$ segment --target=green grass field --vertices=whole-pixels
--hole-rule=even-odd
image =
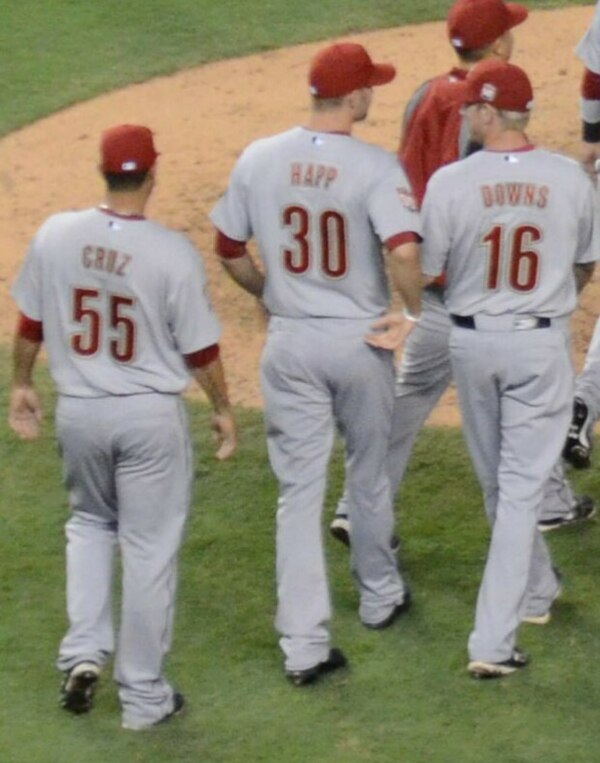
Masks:
[[[2,4],[2,23],[0,27],[0,135],[63,107],[115,88],[217,59],[241,56],[257,50],[266,50],[363,30],[382,28],[443,18],[451,3],[447,0],[336,0],[307,0],[296,4],[281,0],[136,0],[126,3],[117,0],[20,0],[6,0]],[[549,8],[569,5],[563,0],[534,0],[526,4],[531,8]]]
[[[488,538],[479,493],[459,431],[427,428],[419,441],[399,504],[405,545],[405,562],[415,594],[415,609],[388,632],[367,631],[356,619],[357,597],[350,580],[346,550],[327,540],[335,612],[334,639],[351,658],[351,669],[305,691],[287,685],[272,623],[274,607],[273,541],[276,485],[269,471],[259,413],[239,410],[243,441],[234,461],[219,465],[213,460],[205,405],[189,405],[196,445],[197,487],[188,536],[183,550],[176,640],[168,671],[190,700],[188,716],[144,734],[122,732],[115,688],[106,674],[94,713],[73,719],[56,707],[59,676],[52,665],[64,626],[63,524],[68,514],[51,419],[53,393],[44,367],[38,373],[48,415],[41,441],[19,443],[5,427],[0,428],[0,557],[2,561],[0,630],[2,713],[0,720],[0,763],[347,763],[581,763],[595,760],[597,708],[600,704],[600,669],[595,655],[600,625],[598,530],[595,523],[554,533],[549,540],[565,579],[565,594],[549,627],[522,627],[521,644],[534,655],[531,669],[502,683],[476,683],[466,676],[466,642]],[[449,4],[430,0],[419,2],[309,0],[294,8],[276,0],[133,2],[65,0],[6,2],[0,34],[0,134],[62,106],[129,82],[213,59],[346,32],[443,17]],[[343,480],[339,446],[333,458],[326,518],[330,517]],[[5,421],[9,380],[9,352],[0,348],[0,413]],[[573,475],[578,489],[600,496],[600,476],[594,471]],[[531,8],[561,5],[556,3],[529,3]]]

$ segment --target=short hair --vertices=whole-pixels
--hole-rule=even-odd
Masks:
[[[455,47],[455,51],[460,61],[467,64],[481,61],[488,57],[490,53],[492,45],[488,45],[483,47],[470,49],[460,50]]]
[[[333,98],[321,98],[314,96],[312,98],[313,109],[318,112],[333,110],[339,108],[345,100],[346,95]]]
[[[498,109],[497,111],[504,129],[522,131],[527,127],[530,117],[530,112],[518,112]]]
[[[110,191],[135,191],[139,189],[144,182],[148,174],[148,170],[144,170],[137,172],[118,173],[106,172],[103,173],[107,186]]]

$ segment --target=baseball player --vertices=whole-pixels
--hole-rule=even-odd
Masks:
[[[491,542],[477,603],[474,629],[469,640],[469,670],[475,677],[503,677],[527,665],[527,657],[515,644],[520,622],[547,623],[553,601],[560,593],[560,582],[537,524],[544,484],[561,451],[561,432],[567,432],[574,375],[569,350],[568,322],[577,302],[577,292],[591,277],[595,261],[599,258],[594,188],[579,163],[530,145],[525,132],[533,102],[531,83],[523,70],[506,62],[489,60],[474,67],[466,79],[465,105],[471,133],[485,148],[461,162],[441,168],[429,181],[423,207],[423,273],[431,279],[447,272],[445,299],[451,317],[450,354],[462,412],[466,439],[483,492],[486,512],[491,526]]]
[[[190,503],[193,473],[186,413],[180,395],[192,376],[202,386],[214,408],[213,425],[220,438],[218,459],[230,457],[236,446],[236,431],[228,401],[219,351],[220,324],[206,295],[206,281],[200,255],[183,235],[145,218],[144,211],[155,181],[157,155],[149,128],[124,124],[105,131],[101,144],[101,169],[107,188],[105,203],[89,210],[53,215],[38,230],[12,292],[21,312],[14,346],[14,375],[9,414],[10,427],[24,440],[39,436],[41,405],[32,383],[32,370],[43,340],[47,349],[50,371],[59,393],[55,422],[73,514],[67,523],[67,606],[70,626],[60,645],[57,667],[65,673],[60,704],[73,714],[90,711],[101,670],[114,650],[111,595],[115,547],[120,547],[122,568],[122,604],[114,671],[121,703],[123,728],[134,730],[146,729],[182,711],[184,700],[164,676],[162,666],[171,643],[176,589],[177,558]]]
[[[489,59],[509,60],[513,47],[513,29],[527,18],[527,9],[522,5],[495,0],[457,0],[448,13],[447,30],[449,40],[458,58],[459,66],[424,83],[415,93],[406,107],[399,157],[406,171],[418,201],[422,202],[428,180],[439,167],[465,157],[480,147],[469,135],[467,122],[461,116],[465,77],[478,61]],[[448,343],[451,324],[444,302],[444,275],[423,290],[423,317],[408,339],[397,373],[391,442],[388,462],[392,487],[395,493],[402,482],[418,433],[452,379]],[[540,529],[551,530],[592,516],[595,511],[594,501],[587,496],[575,497],[565,477],[560,458],[546,485]],[[330,528],[332,535],[348,545],[351,538],[345,497],[339,503]]]
[[[576,382],[572,421],[562,456],[576,468],[588,468],[590,463],[593,429],[594,424],[600,416],[600,322],[596,326],[588,352],[584,368]],[[583,164],[596,180],[598,169],[597,163],[600,158],[600,2],[596,7],[592,23],[575,51],[585,64],[581,85],[582,149],[581,153]]]
[[[590,26],[577,47],[576,53],[586,66],[582,77],[581,88],[582,147],[582,160],[586,169],[595,174],[595,164],[596,160],[600,159],[600,2],[596,6],[594,17]]]
[[[251,144],[236,163],[227,192],[210,215],[217,229],[217,250],[227,271],[244,289],[262,299],[271,318],[261,368],[269,457],[280,487],[277,517],[277,626],[288,679],[300,686],[346,664],[344,653],[330,646],[330,602],[322,544],[321,520],[328,463],[336,422],[345,439],[349,505],[355,535],[351,563],[360,594],[359,617],[372,630],[386,627],[409,606],[409,594],[390,547],[393,524],[392,498],[385,463],[393,400],[393,348],[420,314],[420,273],[418,255],[419,218],[406,176],[392,154],[351,136],[353,124],[367,117],[374,87],[391,81],[396,73],[391,64],[374,64],[366,50],[358,44],[340,43],[320,51],[312,61],[309,79],[313,107],[309,124]],[[402,296],[410,319],[395,319],[391,333],[379,333],[377,320],[386,314],[389,299],[381,245],[386,249],[393,280]],[[245,241],[256,238],[264,267],[264,276],[247,252]]]

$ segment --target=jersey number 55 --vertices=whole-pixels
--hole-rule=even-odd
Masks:
[[[108,339],[106,349],[112,358],[121,363],[131,362],[135,355],[136,339],[136,325],[133,314],[135,307],[135,298],[112,293],[104,293],[101,289],[74,287],[72,297],[72,320],[81,326],[81,331],[71,334],[70,345],[74,352],[83,357],[95,356],[101,349],[106,334]]]

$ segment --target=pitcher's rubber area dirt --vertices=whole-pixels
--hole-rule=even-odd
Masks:
[[[207,214],[225,186],[236,156],[250,140],[280,131],[305,120],[309,102],[306,79],[309,58],[326,43],[320,42],[212,64],[130,87],[73,107],[7,136],[0,143],[0,239],[3,245],[0,260],[0,341],[10,342],[16,310],[8,293],[30,238],[40,223],[54,211],[93,205],[102,198],[102,181],[96,172],[98,136],[104,127],[131,121],[152,127],[160,151],[158,184],[149,210],[152,217],[186,231],[205,255],[213,297],[225,330],[222,347],[233,402],[249,406],[261,406],[257,364],[264,336],[264,320],[252,299],[228,281],[212,254],[212,231]],[[595,9],[590,6],[550,11],[535,11],[515,32],[516,43],[513,60],[531,75],[537,100],[529,133],[532,142],[576,156],[579,145],[579,82],[583,68],[573,49],[587,28]],[[396,64],[398,75],[392,84],[377,90],[368,124],[360,125],[355,134],[393,150],[397,147],[400,121],[407,98],[422,81],[451,67],[455,62],[443,21],[346,37],[362,42],[376,59]],[[574,359],[579,369],[600,307],[600,274],[588,288],[574,319]],[[429,419],[434,424],[458,424],[455,394],[450,390]]]

